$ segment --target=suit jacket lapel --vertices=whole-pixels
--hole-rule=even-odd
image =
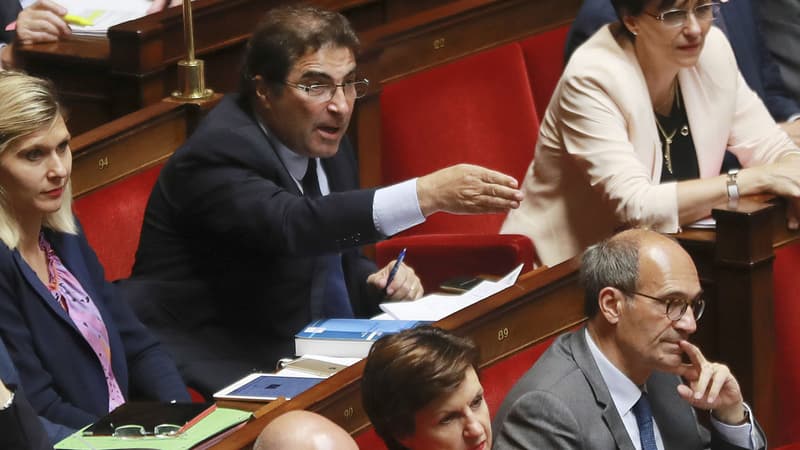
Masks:
[[[342,148],[340,148],[336,155],[330,158],[320,159],[327,178],[330,192],[340,192],[344,190],[342,177],[343,173],[342,169],[340,167],[343,160],[341,157]]]
[[[614,404],[609,391],[595,362],[584,336],[584,328],[571,336],[571,350],[576,363],[580,368],[595,395],[595,399],[602,412],[603,419],[620,450],[636,450]]]
[[[267,149],[263,154],[266,159],[264,167],[272,167],[277,168],[277,173],[280,184],[283,188],[298,196],[303,195],[293,178],[286,167],[278,152],[275,137],[265,134],[257,120],[251,114],[250,118],[254,121],[252,129],[255,134],[254,139],[258,141],[263,141]]]
[[[48,232],[46,235],[54,250],[66,268],[78,281],[83,289],[93,302],[100,312],[107,330],[110,326],[108,318],[111,314],[105,310],[105,304],[100,299],[95,284],[91,282],[91,278],[85,261],[81,252],[73,245],[69,249],[65,242],[66,234],[56,233]]]
[[[15,262],[26,281],[38,295],[41,300],[59,317],[77,332],[79,331],[72,321],[67,312],[61,306],[38,277],[31,267],[25,261],[17,250],[14,250],[13,257]]]
[[[654,418],[658,426],[665,449],[702,449],[704,445],[699,434],[698,424],[694,409],[682,400],[677,393],[676,387],[678,383],[676,375],[659,372],[654,372],[647,381],[647,388]]]

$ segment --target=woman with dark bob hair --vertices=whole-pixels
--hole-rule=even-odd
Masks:
[[[72,213],[70,180],[72,164],[70,139],[61,108],[49,82],[20,73],[0,71],[0,176],[0,337],[5,342],[28,400],[39,415],[53,423],[76,429],[93,422],[126,401],[132,390],[144,398],[165,401],[190,399],[174,364],[124,301],[114,295],[114,287],[105,281],[103,270]]]
[[[712,0],[611,0],[620,21],[603,27],[574,52],[555,90],[541,124],[535,155],[522,184],[525,198],[519,209],[510,212],[501,232],[527,234],[535,244],[541,263],[551,266],[578,254],[585,248],[624,227],[647,227],[663,233],[677,233],[680,227],[708,216],[713,206],[726,203],[736,205],[740,196],[761,193],[775,194],[791,200],[787,227],[797,230],[800,192],[800,150],[772,118],[758,96],[749,88],[738,69],[736,60],[724,33],[711,23],[725,5]],[[726,149],[735,155],[744,168],[720,175]]]
[[[385,442],[389,450],[490,450],[492,442],[489,411],[483,396],[483,389],[477,376],[479,351],[470,340],[456,336],[438,328],[423,326],[381,338],[373,346],[367,359],[362,380],[362,393],[365,410],[378,434]]]

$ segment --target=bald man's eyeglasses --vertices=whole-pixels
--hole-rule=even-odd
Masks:
[[[637,295],[650,299],[665,305],[665,314],[671,321],[676,322],[680,320],[691,305],[694,320],[697,321],[702,317],[705,307],[705,302],[703,298],[704,293],[702,291],[692,299],[688,299],[675,297],[668,297],[662,298],[653,296],[639,292],[634,291],[627,294],[632,296]]]

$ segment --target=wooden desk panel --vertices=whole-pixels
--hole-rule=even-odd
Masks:
[[[488,366],[527,347],[564,331],[585,320],[583,313],[583,296],[577,282],[578,260],[571,260],[551,269],[535,271],[523,275],[514,286],[482,302],[476,304],[438,322],[437,325],[461,335],[471,337],[481,347],[481,367]],[[315,411],[327,417],[352,434],[356,434],[368,427],[369,423],[362,407],[360,392],[360,381],[364,365],[362,360],[295,398],[253,420],[227,440],[213,447],[215,450],[244,448],[252,443],[266,424],[282,413],[295,409],[305,409]]]
[[[729,364],[740,382],[746,398],[753,405],[759,421],[769,436],[773,427],[774,384],[772,374],[774,339],[772,303],[771,257],[774,248],[795,241],[800,234],[786,230],[783,221],[784,206],[757,200],[743,201],[737,210],[723,208],[713,211],[718,223],[717,230],[687,230],[677,236],[698,264],[701,280],[711,299],[709,312],[703,317],[697,339],[706,353]],[[526,274],[511,288],[440,321],[437,325],[476,340],[482,349],[483,368],[583,321],[583,296],[577,280],[578,259],[573,259],[558,266]],[[362,361],[294,399],[275,408],[248,424],[230,440],[217,445],[214,449],[236,449],[250,446],[262,428],[278,415],[293,409],[306,409],[318,411],[355,435],[368,426],[360,405],[359,380],[364,367]]]
[[[752,405],[761,425],[769,437],[774,429],[776,396],[774,372],[775,358],[775,344],[772,264],[776,248],[796,241],[800,235],[785,228],[785,204],[766,195],[742,200],[737,208],[720,207],[712,212],[717,224],[716,230],[686,230],[676,236],[693,257],[710,300],[707,315],[701,321],[702,339],[708,355],[729,365],[739,382],[745,397]]]
[[[28,73],[51,79],[56,83],[65,104],[76,113],[71,126],[75,133],[81,133],[113,119],[159,101],[170,94],[177,86],[176,64],[185,54],[181,8],[171,8],[165,11],[112,27],[107,38],[74,38],[55,43],[20,46],[17,53],[22,66]],[[269,8],[285,2],[281,0],[198,0],[193,3],[196,55],[206,63],[207,86],[222,94],[238,89],[238,72],[244,47],[258,21]],[[405,16],[422,9],[448,3],[454,0],[313,0],[309,3],[341,12],[348,17],[357,31],[362,31]]]
[[[164,161],[179,147],[194,128],[202,115],[218,102],[219,96],[204,104],[178,103],[167,100],[141,110],[76,137],[70,142],[73,154],[72,184],[74,197],[79,197],[91,191]]]

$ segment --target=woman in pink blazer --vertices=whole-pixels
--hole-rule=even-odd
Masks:
[[[612,234],[615,229],[628,226],[646,226],[665,233],[676,233],[682,226],[707,216],[714,205],[737,200],[740,195],[771,193],[792,198],[792,207],[800,206],[800,150],[776,124],[759,98],[747,85],[740,74],[731,48],[723,33],[711,25],[722,4],[707,0],[612,0],[621,22],[603,27],[576,51],[565,69],[543,119],[536,151],[523,183],[525,198],[520,208],[510,213],[501,232],[525,234],[533,239],[542,264],[554,265],[580,253],[584,248]],[[744,169],[719,175],[726,148],[737,156]],[[789,217],[788,227],[798,228],[797,217]]]

